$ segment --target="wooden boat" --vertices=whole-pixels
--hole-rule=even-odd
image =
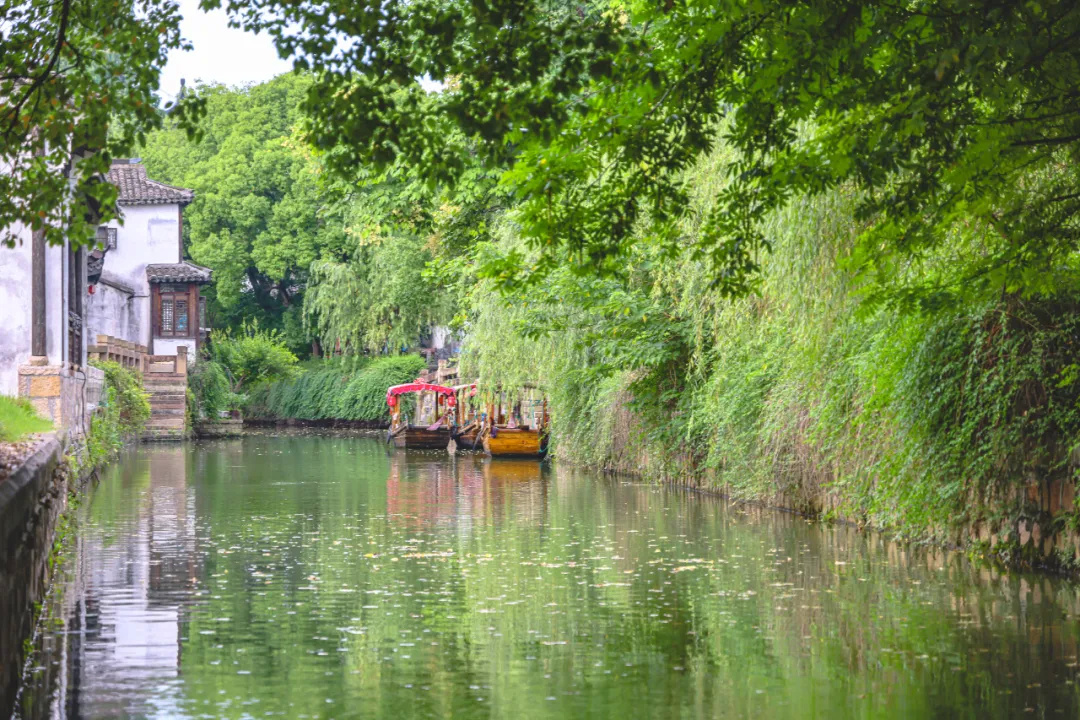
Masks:
[[[396,431],[391,433],[395,447],[409,449],[445,449],[448,445],[451,438],[451,433],[449,427],[443,427],[433,430],[417,426],[403,426]]]
[[[499,392],[497,401],[489,405],[481,435],[485,452],[492,457],[543,459],[547,453],[549,429],[549,421],[546,396],[540,401],[526,396],[521,398],[509,408],[505,407],[504,393]]]
[[[387,395],[387,402],[391,412],[391,424],[388,440],[392,439],[396,447],[408,449],[446,449],[451,439],[455,416],[454,409],[456,404],[453,388],[424,382],[418,381],[388,388]],[[399,397],[406,394],[417,394],[420,399],[420,405],[417,410],[417,416],[422,418],[426,415],[434,416],[434,422],[430,424],[423,423],[411,424],[402,416]],[[435,398],[430,412],[425,412],[423,401],[428,392]]]
[[[548,435],[546,431],[526,428],[494,427],[491,432],[484,435],[483,444],[485,452],[493,457],[510,457],[533,458],[541,459],[546,456]]]
[[[477,388],[475,383],[452,387],[455,393],[458,428],[453,435],[457,445],[457,449],[469,451],[482,448],[479,438],[482,427],[482,416],[479,405],[476,399]]]

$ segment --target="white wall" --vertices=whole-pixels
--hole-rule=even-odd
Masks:
[[[18,367],[29,360],[31,352],[32,292],[32,235],[28,228],[17,227],[15,233],[20,241],[14,248],[0,247],[0,394],[16,396],[18,388]],[[46,349],[50,365],[59,364],[66,359],[67,323],[66,247],[46,247]]]
[[[175,203],[158,205],[121,205],[123,224],[113,220],[108,226],[117,228],[117,247],[106,254],[103,271],[135,290],[129,313],[128,333],[115,336],[150,347],[152,343],[150,313],[150,288],[146,274],[147,264],[181,263],[180,250],[179,206]],[[97,334],[114,334],[97,328],[107,326],[110,321],[107,317],[94,312],[89,319],[91,331],[88,337],[92,338]]]
[[[132,294],[124,290],[114,287],[104,280],[95,285],[95,294],[86,296],[89,328],[88,343],[94,344],[98,333],[129,341],[144,344],[139,337],[139,329],[134,311],[136,301]]]
[[[445,326],[432,326],[432,348],[437,349],[442,349],[448,347],[456,347],[460,342],[451,329]]]
[[[196,361],[195,340],[191,338],[180,338],[176,339],[168,338],[156,338],[150,354],[157,355],[176,355],[178,346],[186,346],[189,366]]]
[[[17,395],[18,366],[29,358],[31,346],[31,233],[25,227],[16,232],[21,242],[14,248],[0,248],[0,394],[12,396]]]

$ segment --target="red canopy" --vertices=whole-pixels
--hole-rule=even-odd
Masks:
[[[390,387],[387,391],[387,403],[392,406],[391,398],[407,393],[422,392],[434,392],[440,395],[452,397],[455,391],[449,387],[423,382],[414,382]]]

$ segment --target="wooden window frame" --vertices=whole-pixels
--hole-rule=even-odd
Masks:
[[[199,292],[198,285],[187,283],[171,283],[167,284],[153,283],[151,295],[152,303],[152,332],[154,338],[183,339],[189,339],[196,340],[199,332]],[[187,329],[183,332],[177,332],[175,328],[175,303],[178,299],[186,302],[187,310]],[[167,332],[162,326],[162,317],[163,303],[170,299],[174,304],[174,311],[173,328]],[[185,286],[184,290],[171,289],[178,285]],[[163,291],[163,286],[169,288]]]

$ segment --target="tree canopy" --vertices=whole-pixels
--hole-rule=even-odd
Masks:
[[[211,289],[215,321],[226,327],[237,327],[243,318],[257,318],[264,326],[284,331],[292,349],[300,351],[305,343],[300,310],[312,262],[345,253],[346,238],[340,214],[320,189],[321,166],[295,131],[300,119],[298,106],[310,81],[306,76],[290,73],[250,88],[232,89],[217,85],[193,88],[205,105],[201,142],[191,143],[181,127],[174,124],[149,136],[143,151],[143,159],[153,178],[195,190],[195,200],[185,211],[185,246],[192,260],[214,269],[215,284]]]
[[[474,157],[502,173],[501,181],[519,200],[517,219],[535,257],[513,254],[490,261],[484,271],[509,286],[568,261],[579,268],[619,271],[635,238],[652,237],[673,253],[685,250],[710,261],[716,282],[728,294],[747,293],[772,240],[764,228],[765,215],[799,195],[848,184],[860,191],[859,215],[866,225],[852,263],[871,277],[888,277],[893,267],[962,238],[967,247],[953,272],[910,288],[922,300],[969,288],[1044,291],[1060,281],[1068,255],[1076,250],[1080,140],[1080,7],[1067,0],[1023,4],[973,0],[925,0],[901,3],[698,0],[555,3],[520,0],[492,3],[439,0],[260,2],[204,0],[204,6],[225,5],[240,24],[271,32],[280,50],[318,74],[306,97],[307,132],[318,149],[347,149],[331,156],[340,170],[354,163],[408,164],[431,181],[453,181]],[[740,151],[727,169],[730,181],[691,244],[679,229],[689,210],[687,168],[722,143]],[[442,93],[427,93],[423,78],[445,83]]]

